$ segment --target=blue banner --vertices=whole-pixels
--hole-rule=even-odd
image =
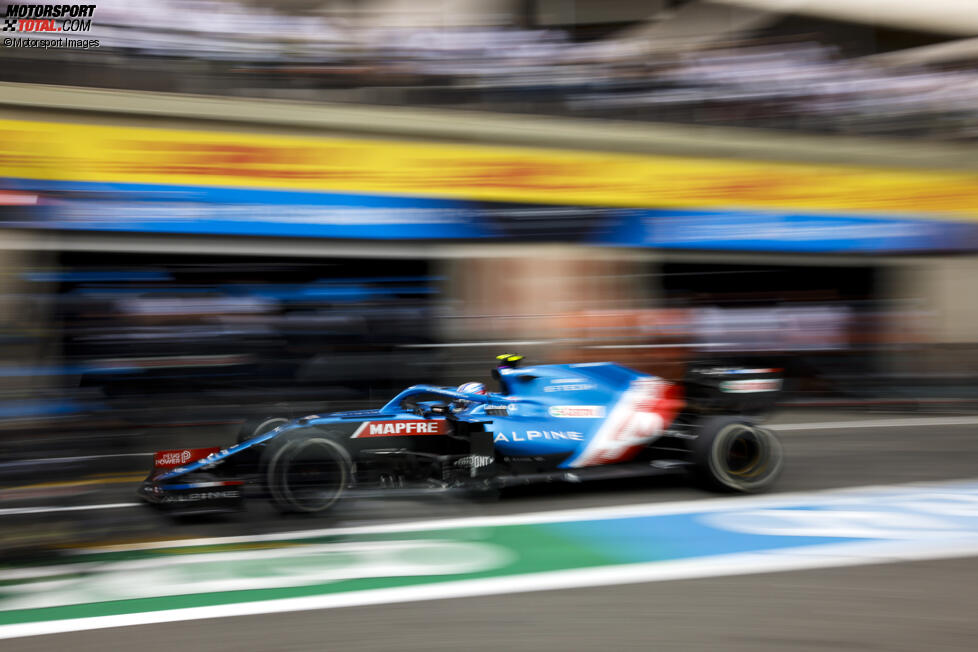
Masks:
[[[205,187],[94,183],[3,179],[0,188],[38,194],[37,205],[4,208],[0,226],[70,230],[376,240],[454,240],[563,241],[598,245],[701,250],[836,253],[978,251],[978,224],[949,222],[931,219],[717,210],[711,211],[630,209],[473,201],[417,197]]]
[[[839,253],[872,253],[926,251],[965,251],[978,249],[978,225],[923,219],[902,219],[853,216],[819,215],[732,211],[623,210],[618,212],[608,230],[597,238],[597,242],[612,245],[674,249]]]

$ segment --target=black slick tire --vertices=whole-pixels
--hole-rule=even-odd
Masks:
[[[282,513],[316,513],[325,512],[336,504],[351,483],[353,476],[353,464],[348,451],[327,432],[313,428],[307,428],[273,439],[262,452],[261,469],[272,502]]]
[[[783,468],[784,462],[782,445],[773,432],[756,424],[750,419],[737,416],[717,416],[706,418],[698,424],[697,435],[692,448],[693,473],[707,488],[718,491],[748,493],[756,493],[768,490],[777,479]]]

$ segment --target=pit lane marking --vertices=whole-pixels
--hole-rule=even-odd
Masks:
[[[209,567],[211,581],[231,580],[229,591],[255,578],[252,566],[238,570],[226,578],[212,568],[213,562],[232,561],[242,553],[220,553],[192,558],[151,558],[139,561],[105,559],[79,564],[96,574],[77,584],[81,588],[99,584],[98,572],[129,571],[142,566],[172,573],[175,580],[186,583],[186,591],[173,584],[170,596],[148,597],[143,612],[119,613],[128,607],[101,596],[78,595],[83,611],[62,611],[72,606],[8,612],[7,624],[0,625],[0,639],[144,624],[417,601],[685,579],[974,556],[978,555],[978,480],[952,483],[920,483],[794,494],[782,509],[758,510],[763,501],[753,497],[711,501],[688,501],[686,510],[665,515],[624,517],[605,523],[600,519],[570,519],[565,511],[560,521],[534,521],[520,536],[464,528],[453,533],[443,525],[439,534],[391,541],[386,536],[377,541],[318,543],[324,554],[362,548],[382,552],[394,545],[425,546],[427,542],[450,541],[508,547],[517,558],[536,559],[530,566],[498,566],[489,577],[446,577],[438,582],[419,577],[417,583],[405,587],[397,565],[385,571],[394,578],[386,587],[373,584],[322,586],[321,593],[310,595],[303,589],[273,599],[246,590],[238,593],[241,602],[184,607],[194,595],[193,587],[200,577],[194,564]],[[296,570],[290,566],[277,568],[256,551],[244,554],[272,574],[260,580],[274,583],[294,583]],[[563,541],[571,558],[554,561],[549,552],[553,541]],[[400,559],[381,557],[374,561],[417,564],[417,558]],[[109,590],[127,585],[102,577],[101,586]],[[274,557],[304,553],[299,551],[267,551]],[[707,508],[707,502],[724,503],[727,509]],[[52,579],[54,597],[65,587]],[[37,591],[46,587],[30,582],[23,588]],[[587,550],[603,551],[601,558],[587,557]],[[440,555],[428,560],[441,564]],[[921,518],[931,520],[921,528]]]
[[[714,559],[625,565],[443,583],[432,586],[414,586],[304,597],[93,617],[6,625],[0,625],[0,639],[5,639],[119,627],[228,617],[257,615],[423,601],[652,582],[768,573],[974,556],[978,551],[976,546],[958,546],[939,551],[891,549],[880,556],[850,551],[826,552],[822,554],[790,553],[733,554]]]
[[[729,512],[740,511],[746,508],[758,509],[777,508],[795,505],[816,495],[826,503],[834,501],[845,504],[856,494],[945,487],[951,490],[972,485],[976,480],[959,479],[944,481],[928,481],[891,485],[869,485],[816,491],[789,492],[767,495],[722,497],[655,503],[648,503],[555,510],[488,516],[434,519],[422,521],[410,521],[247,535],[168,540],[129,544],[90,547],[73,552],[81,555],[135,551],[143,551],[229,544],[288,541],[299,539],[341,536],[378,535],[462,528],[484,528],[557,523],[581,520],[609,520],[634,517],[666,516],[697,511]]]

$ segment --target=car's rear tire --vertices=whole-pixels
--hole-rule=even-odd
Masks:
[[[353,463],[347,450],[326,432],[311,427],[273,440],[263,451],[261,465],[266,486],[273,504],[282,512],[299,513],[317,513],[326,511],[335,505],[351,483],[353,475]]]
[[[735,416],[718,416],[704,419],[698,426],[692,452],[693,471],[703,484],[712,489],[731,492],[754,493],[768,490],[780,475],[784,463],[782,446],[774,433],[746,418]]]

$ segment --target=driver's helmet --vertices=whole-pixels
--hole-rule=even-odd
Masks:
[[[479,382],[468,382],[458,386],[457,391],[472,394],[485,395],[487,392],[484,384]]]
[[[479,382],[467,382],[457,387],[457,391],[472,394],[486,395],[487,392],[484,384]],[[471,404],[471,402],[463,399],[459,399],[452,404],[456,411],[463,409]]]

